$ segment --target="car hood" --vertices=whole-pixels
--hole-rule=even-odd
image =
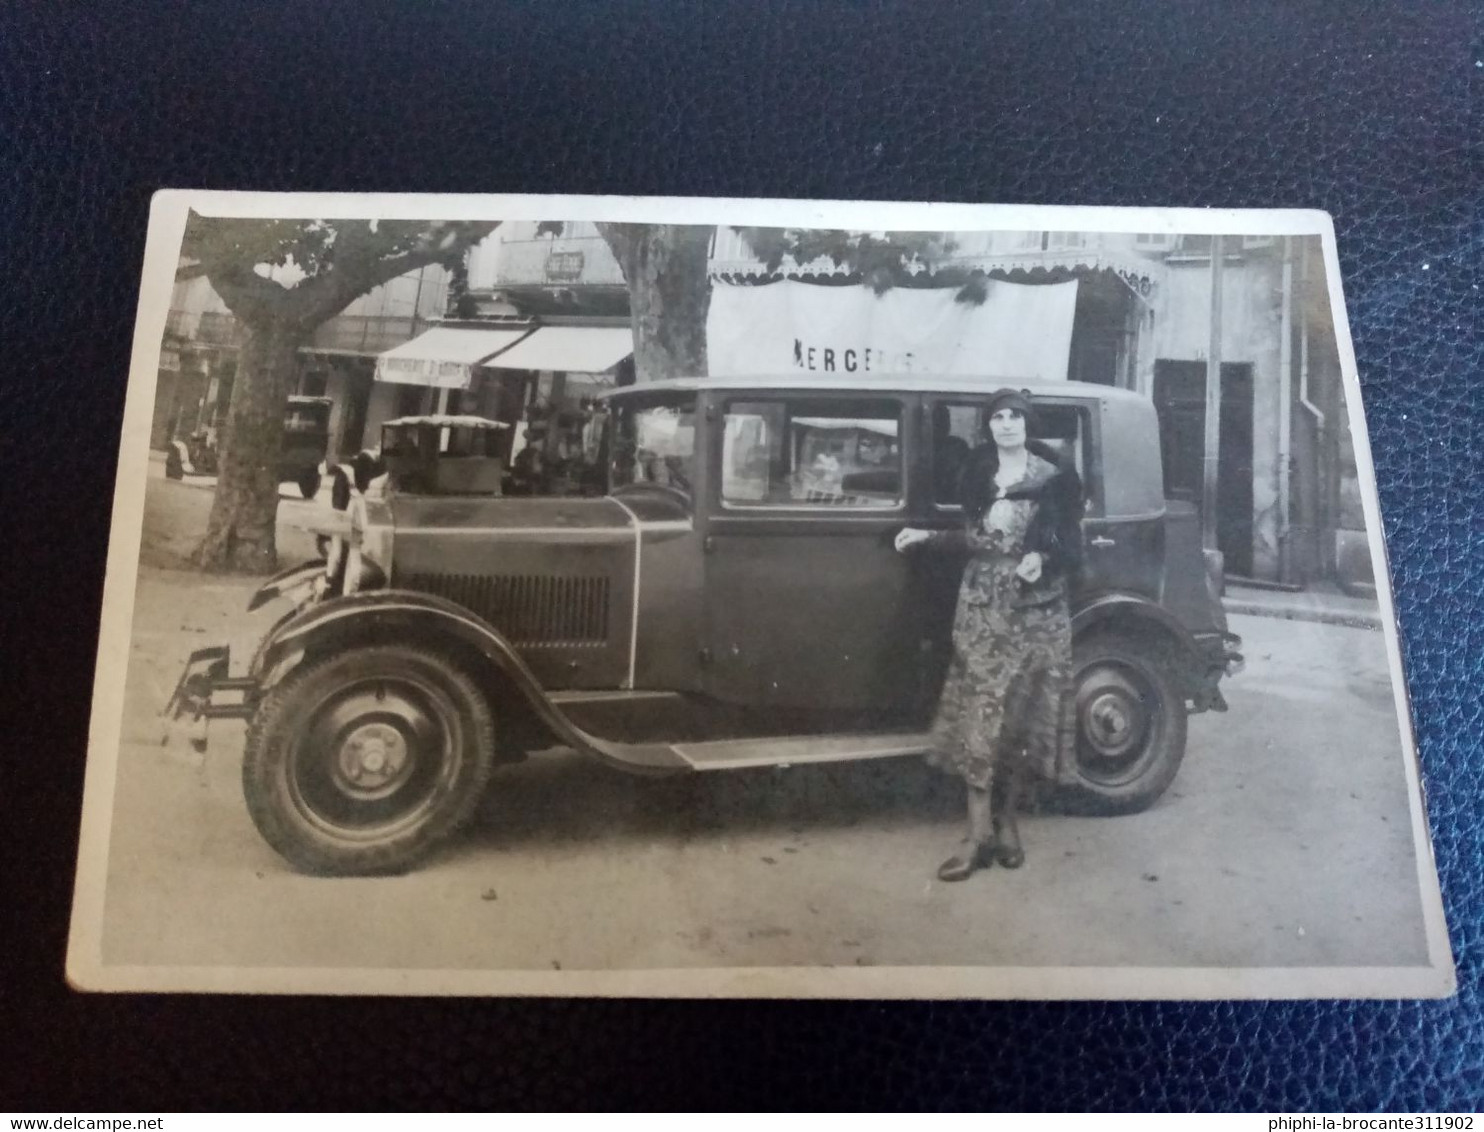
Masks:
[[[644,521],[624,503],[606,498],[419,497],[409,495],[388,499],[394,530],[391,587],[427,593],[459,604],[487,622],[517,650],[547,689],[571,687],[617,688],[633,678],[635,596]]]
[[[545,531],[549,530],[592,531],[629,528],[633,522],[633,513],[612,499],[496,497],[431,497],[399,495],[389,501],[394,523],[399,532],[414,532],[421,529],[510,530]]]

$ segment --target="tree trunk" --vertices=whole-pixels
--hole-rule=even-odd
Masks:
[[[195,563],[204,569],[264,573],[273,571],[277,566],[275,530],[278,495],[278,466],[286,401],[297,369],[297,350],[306,335],[284,320],[270,318],[260,325],[247,325],[223,434],[219,439],[218,479],[205,537],[195,554]]]
[[[634,359],[637,384],[674,377],[707,376],[706,325],[711,295],[707,258],[714,229],[706,226],[602,224],[598,227],[618,259],[629,288],[635,351]]]

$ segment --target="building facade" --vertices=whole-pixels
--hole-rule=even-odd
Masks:
[[[379,444],[382,423],[397,417],[430,413],[472,413],[516,424],[533,415],[547,417],[633,375],[626,289],[616,262],[601,263],[593,244],[605,246],[594,228],[576,239],[576,251],[559,251],[549,269],[550,239],[534,239],[534,225],[513,225],[472,249],[467,260],[469,286],[461,302],[452,302],[454,274],[437,265],[410,272],[372,290],[318,328],[302,349],[291,394],[330,398],[328,458],[341,459]],[[162,348],[151,441],[156,449],[198,433],[213,436],[226,419],[243,333],[240,324],[203,276],[176,283]],[[564,291],[567,281],[600,279],[601,302],[572,302]],[[507,279],[515,282],[516,305],[495,289]],[[522,429],[511,429],[512,448],[526,440]],[[451,318],[456,306],[473,318]]]
[[[372,290],[320,326],[302,350],[292,393],[332,399],[329,452],[332,457],[361,448],[372,410],[376,361],[384,352],[414,338],[445,314],[448,303],[450,272],[435,264],[396,278]],[[225,419],[242,339],[242,327],[204,276],[175,283],[164,341],[151,437],[151,447],[159,448],[199,430],[216,430]]]
[[[529,442],[539,438],[545,451],[564,446],[563,429],[574,439],[583,429],[582,405],[601,390],[634,380],[628,292],[621,270],[593,224],[506,222],[467,254],[465,284],[457,309],[433,329],[381,356],[366,433],[369,446],[380,421],[415,411],[472,412],[511,424],[511,459]],[[429,387],[427,402],[417,409],[420,385]]]

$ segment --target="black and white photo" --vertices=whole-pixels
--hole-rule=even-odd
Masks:
[[[470,994],[1043,998],[1426,997],[1452,993],[1453,970],[1425,818],[1371,461],[1329,219],[1320,213],[553,197],[368,197],[170,192],[155,198],[120,455],[68,972],[83,989]]]

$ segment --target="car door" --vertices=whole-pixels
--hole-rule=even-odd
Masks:
[[[909,563],[892,545],[907,516],[907,474],[914,456],[910,427],[910,398],[842,393],[776,391],[713,395],[707,419],[715,437],[703,551],[705,566],[705,688],[719,700],[768,712],[802,712],[886,723],[919,698],[917,675],[918,642]]]

